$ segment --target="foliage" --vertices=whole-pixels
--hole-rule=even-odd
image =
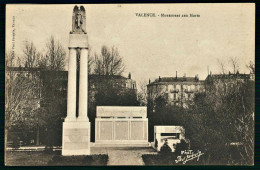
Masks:
[[[95,105],[98,106],[138,106],[139,104],[139,102],[137,100],[136,93],[134,89],[125,89],[118,86],[115,86],[116,82],[116,80],[114,80],[112,76],[107,76],[100,78],[100,80],[97,80],[95,98]]]
[[[141,106],[147,106],[147,86],[146,88],[147,83],[144,81],[140,81],[142,82],[139,82],[138,92],[137,95],[137,99]]]
[[[165,141],[163,145],[160,149],[160,154],[167,154],[172,152],[171,148],[169,147],[167,139],[165,139]]]
[[[40,57],[41,54],[38,52],[33,42],[30,42],[26,41],[25,43],[24,50],[23,50],[25,62],[24,61],[24,66],[27,68],[34,68],[38,67],[38,61]]]
[[[17,136],[16,135],[13,139],[12,148],[15,148],[16,149],[20,147],[19,142],[19,137]]]
[[[64,165],[75,166],[87,166],[85,165],[91,166],[95,165],[102,166],[106,166],[108,161],[108,155],[104,155],[99,154],[101,155],[97,155],[79,156],[64,156],[56,155],[49,161],[48,165],[61,165],[66,166]]]
[[[158,140],[156,138],[155,143],[155,148],[159,147],[158,146]]]
[[[114,47],[113,46],[110,50],[108,47],[104,46],[101,49],[101,55],[99,55],[95,54],[94,67],[94,74],[101,75],[121,75],[123,72],[125,67],[123,61],[122,57],[119,53],[118,49]]]
[[[177,143],[176,146],[175,153],[179,155],[180,153],[181,155],[181,151],[184,151],[188,149],[188,143],[183,139],[181,139],[180,143]]]
[[[206,92],[199,93],[195,95],[194,100],[190,103],[188,108],[184,108],[172,105],[168,105],[164,103],[164,97],[158,96],[148,107],[148,114],[149,122],[153,125],[149,125],[149,137],[153,140],[153,132],[151,132],[154,125],[176,125],[183,126],[185,130],[185,136],[190,142],[190,149],[203,151],[204,164],[228,164],[249,165],[253,163],[254,151],[254,93],[255,89],[253,81],[246,79],[242,79],[236,74],[231,78],[227,79],[224,75],[218,79],[213,81],[206,81]],[[235,66],[235,70],[239,67]],[[155,109],[151,109],[152,106]]]
[[[48,129],[53,129],[61,131],[61,118],[66,111],[63,106],[64,100],[63,100],[65,93],[59,90],[62,82],[56,72],[64,69],[65,60],[66,54],[64,49],[57,40],[56,41],[52,35],[46,44],[46,52],[44,55],[37,50],[33,43],[26,41],[23,52],[24,54],[24,65],[18,70],[12,70],[13,67],[17,67],[16,63],[21,63],[15,60],[21,60],[12,53],[7,53],[6,58],[7,69],[6,74],[6,100],[5,104],[6,120],[6,132],[11,127],[23,132],[28,132],[28,134],[22,134],[28,136],[30,130],[37,130],[37,144],[39,144],[40,129],[45,130],[49,133]],[[50,136],[50,134],[46,137],[52,140],[56,137],[61,138],[57,135]],[[44,71],[45,76],[41,75]],[[46,142],[50,144],[54,142]]]
[[[170,153],[168,154],[143,154],[142,157],[143,161],[145,164],[146,165],[151,165],[149,166],[153,165],[155,166],[166,165],[176,165],[175,161],[177,156],[175,153]]]
[[[39,61],[39,68],[46,70],[57,71],[64,70],[66,53],[64,48],[60,43],[60,42],[55,39],[54,36],[50,36],[46,44],[46,50],[45,54],[41,55],[41,59]]]

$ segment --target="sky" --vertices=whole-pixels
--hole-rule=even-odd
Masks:
[[[229,61],[230,57],[234,57],[238,60],[240,73],[250,73],[246,66],[251,61],[255,62],[255,8],[254,4],[195,4],[107,4],[103,5],[91,4],[83,4],[86,10],[86,27],[90,49],[90,54],[99,53],[102,46],[117,47],[124,61],[126,68],[123,75],[127,76],[130,71],[133,78],[137,83],[148,82],[149,78],[153,81],[155,78],[176,76],[176,70],[179,76],[185,75],[193,78],[197,73],[200,79],[204,80],[208,73],[208,68],[214,74],[220,73],[220,69],[218,61],[224,62],[228,70],[230,65]],[[72,12],[75,5],[71,4],[67,5],[25,5],[7,5],[6,10],[6,50],[11,50],[14,42],[15,47],[14,51],[16,55],[23,56],[24,41],[32,41],[38,50],[43,51],[48,38],[52,35],[59,40],[66,50],[68,59],[68,53],[69,33],[72,28]],[[198,15],[201,17],[159,17],[163,14],[188,14]],[[156,17],[138,17],[135,13],[155,13]],[[69,64],[66,61],[66,70]]]

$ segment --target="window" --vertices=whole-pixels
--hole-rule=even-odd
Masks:
[[[169,137],[173,139],[179,139],[180,135],[180,133],[161,133],[161,136],[165,136]],[[168,137],[168,139],[169,139],[169,138]]]
[[[174,93],[174,100],[176,100],[176,93]]]
[[[168,85],[166,85],[166,91],[168,91]]]

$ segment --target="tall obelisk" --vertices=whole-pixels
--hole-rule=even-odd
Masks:
[[[87,113],[88,101],[88,39],[86,31],[86,14],[85,10],[83,6],[75,6],[73,10],[72,23],[72,30],[69,36],[69,63],[68,76],[67,109],[67,117],[65,118],[65,122],[63,122],[62,147],[62,155],[90,155],[90,124]],[[79,113],[77,118],[76,116],[76,104],[77,72],[77,51],[80,52],[80,62],[79,93]]]

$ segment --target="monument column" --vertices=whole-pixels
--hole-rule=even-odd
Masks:
[[[69,43],[70,55],[69,62],[68,85],[68,96],[67,117],[63,123],[62,144],[62,155],[66,156],[73,155],[90,155],[90,129],[91,125],[87,116],[88,98],[88,38],[86,30],[86,12],[84,6],[75,6],[73,10],[72,19],[72,30],[69,35]],[[77,74],[76,70],[77,66],[76,57],[76,49],[80,49],[80,60],[79,97],[79,115],[76,119],[76,90]]]
[[[79,90],[79,112],[78,121],[86,121],[90,120],[88,118],[87,112],[88,104],[88,49],[86,48],[81,48],[80,57],[80,67]]]
[[[75,121],[76,119],[76,77],[77,79],[76,71],[77,67],[76,60],[76,49],[74,48],[69,48],[69,60],[68,77],[68,84],[67,101],[67,116],[65,120],[66,121]]]

